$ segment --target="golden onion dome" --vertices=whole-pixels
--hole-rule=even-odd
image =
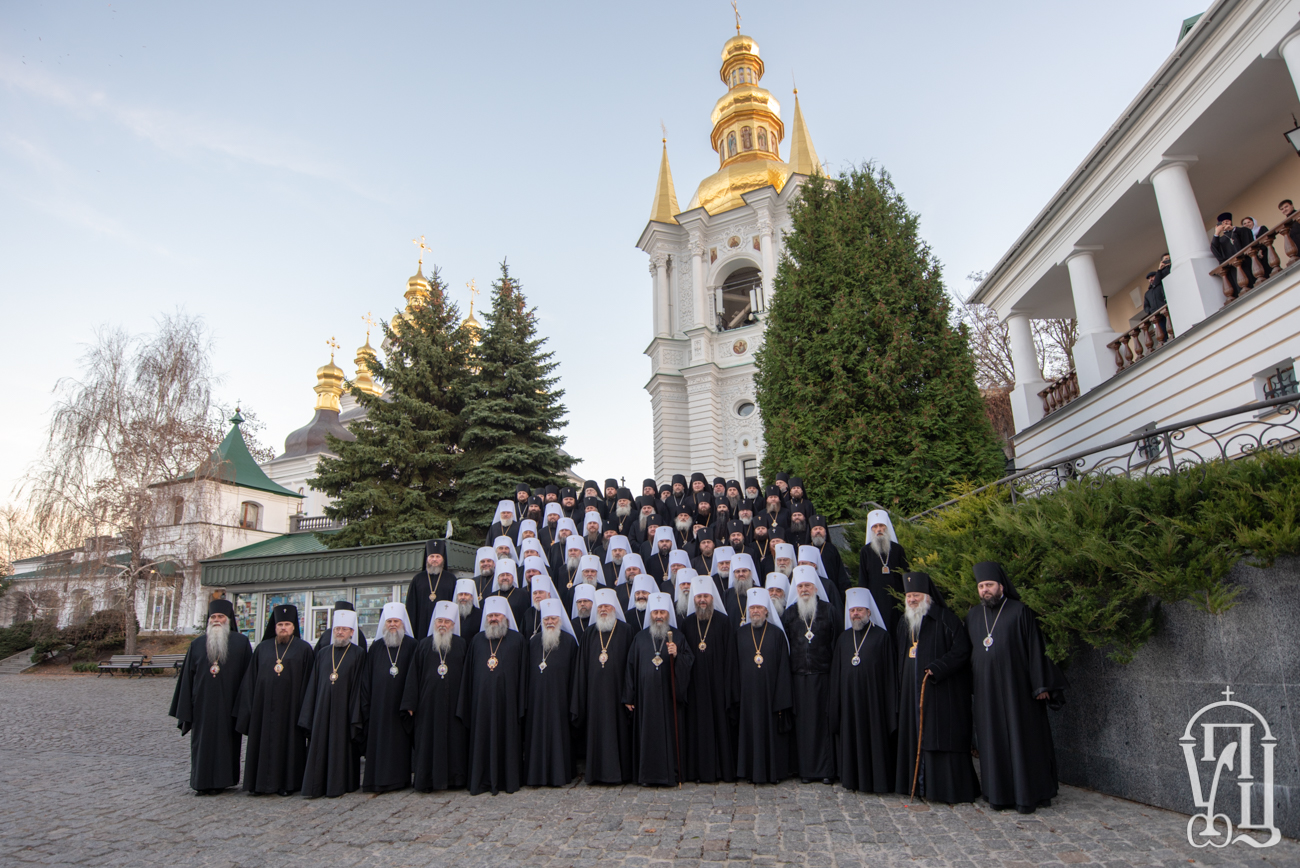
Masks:
[[[377,397],[382,395],[382,390],[375,382],[372,375],[371,364],[377,358],[374,350],[369,343],[369,332],[367,332],[365,344],[357,350],[357,354],[354,361],[357,367],[357,373],[354,383],[361,391]]]
[[[333,351],[331,355],[329,362],[317,369],[316,373],[318,382],[314,389],[318,397],[315,406],[316,410],[332,410],[336,412],[340,410],[340,398],[343,392],[345,376],[344,370],[335,364]]]

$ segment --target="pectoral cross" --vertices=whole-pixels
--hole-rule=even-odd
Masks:
[[[731,4],[735,17],[737,34],[739,34],[741,29],[741,15],[738,10],[737,0],[731,0]]]
[[[340,347],[334,336],[331,336],[326,342],[327,346],[331,347],[331,363],[333,363],[334,357],[334,351]]]
[[[418,239],[412,239],[412,243],[416,245],[420,251],[418,265],[422,268],[423,253],[427,251],[431,252],[431,248],[425,244],[425,236],[421,235]]]

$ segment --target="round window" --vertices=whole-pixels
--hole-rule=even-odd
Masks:
[[[741,403],[736,409],[737,416],[746,417],[752,415],[756,409],[756,405],[752,402],[748,402]]]

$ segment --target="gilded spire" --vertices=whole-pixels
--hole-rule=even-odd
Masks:
[[[789,155],[789,163],[794,173],[805,175],[822,174],[822,169],[801,111],[797,88],[794,90],[795,104]]]
[[[318,382],[314,389],[318,396],[315,407],[318,410],[332,410],[336,412],[340,411],[340,398],[343,392],[344,374],[343,370],[334,363],[334,351],[339,346],[336,340],[332,337],[326,342],[331,348],[331,357],[328,363],[318,368],[317,373]]]
[[[663,140],[663,150],[654,199],[652,205],[651,221],[672,224],[676,224],[675,215],[680,211],[674,187],[667,153],[665,136]]]
[[[468,330],[471,334],[470,340],[475,344],[478,344],[478,336],[482,327],[474,315],[474,305],[476,297],[480,292],[477,288],[475,280],[471,279],[466,285],[471,295],[471,299],[468,316],[462,321],[462,326]]]

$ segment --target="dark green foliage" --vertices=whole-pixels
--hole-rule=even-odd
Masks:
[[[7,628],[0,628],[0,659],[6,658],[33,646],[35,642],[33,635],[37,628],[45,625],[45,622],[24,621]]]
[[[124,610],[97,610],[84,623],[56,629],[52,622],[32,622],[36,628],[31,631],[35,640],[31,645],[33,652],[31,658],[33,663],[38,662],[48,655],[61,652],[65,658],[77,661],[89,661],[96,660],[105,653],[122,653],[126,640]],[[140,629],[137,620],[136,633]]]
[[[357,440],[349,442],[330,438],[330,448],[338,457],[321,459],[311,486],[337,499],[324,510],[329,518],[346,520],[348,524],[336,533],[319,535],[330,549],[443,537],[447,521],[456,514],[458,445],[464,427],[463,414],[469,389],[469,337],[459,325],[458,310],[446,299],[445,286],[435,268],[428,299],[397,318],[393,327],[382,324],[388,348],[385,361],[371,363],[374,379],[389,390],[381,399],[352,388],[352,393],[368,412],[368,417],[351,425]]]
[[[977,599],[971,568],[982,559],[1000,561],[1024,599],[1039,615],[1052,659],[1063,662],[1081,644],[1106,650],[1114,661],[1126,662],[1154,632],[1158,605],[1189,601],[1213,615],[1230,609],[1240,589],[1226,581],[1230,568],[1243,559],[1265,567],[1280,555],[1300,553],[1300,457],[1268,453],[1231,462],[1218,461],[1169,476],[1078,481],[1053,494],[1012,503],[1002,487],[975,494],[919,522],[894,521],[913,568],[929,572],[956,611],[963,614]],[[860,546],[862,526],[860,521],[849,532],[850,541]]]
[[[465,427],[460,442],[463,451],[457,508],[459,537],[477,539],[487,531],[498,499],[513,498],[516,483],[527,483],[535,490],[550,483],[559,484],[571,461],[559,450],[565,439],[554,432],[563,427],[564,406],[559,402],[564,393],[551,375],[556,366],[551,353],[542,351],[546,340],[537,336],[535,309],[528,308],[519,283],[511,277],[504,261],[499,279],[493,283],[491,310],[484,312],[486,327],[472,356],[478,371],[472,380],[472,392],[463,417]]]
[[[959,481],[990,481],[1000,475],[1005,464],[974,381],[974,365],[964,330],[953,326],[938,263],[918,235],[917,220],[886,174],[867,164],[833,180],[811,177],[791,210],[793,225],[776,277],[764,344],[757,354],[757,397],[765,427],[764,479],[784,470],[804,477],[820,511],[832,521],[849,517],[869,498],[906,514],[929,505]]]

